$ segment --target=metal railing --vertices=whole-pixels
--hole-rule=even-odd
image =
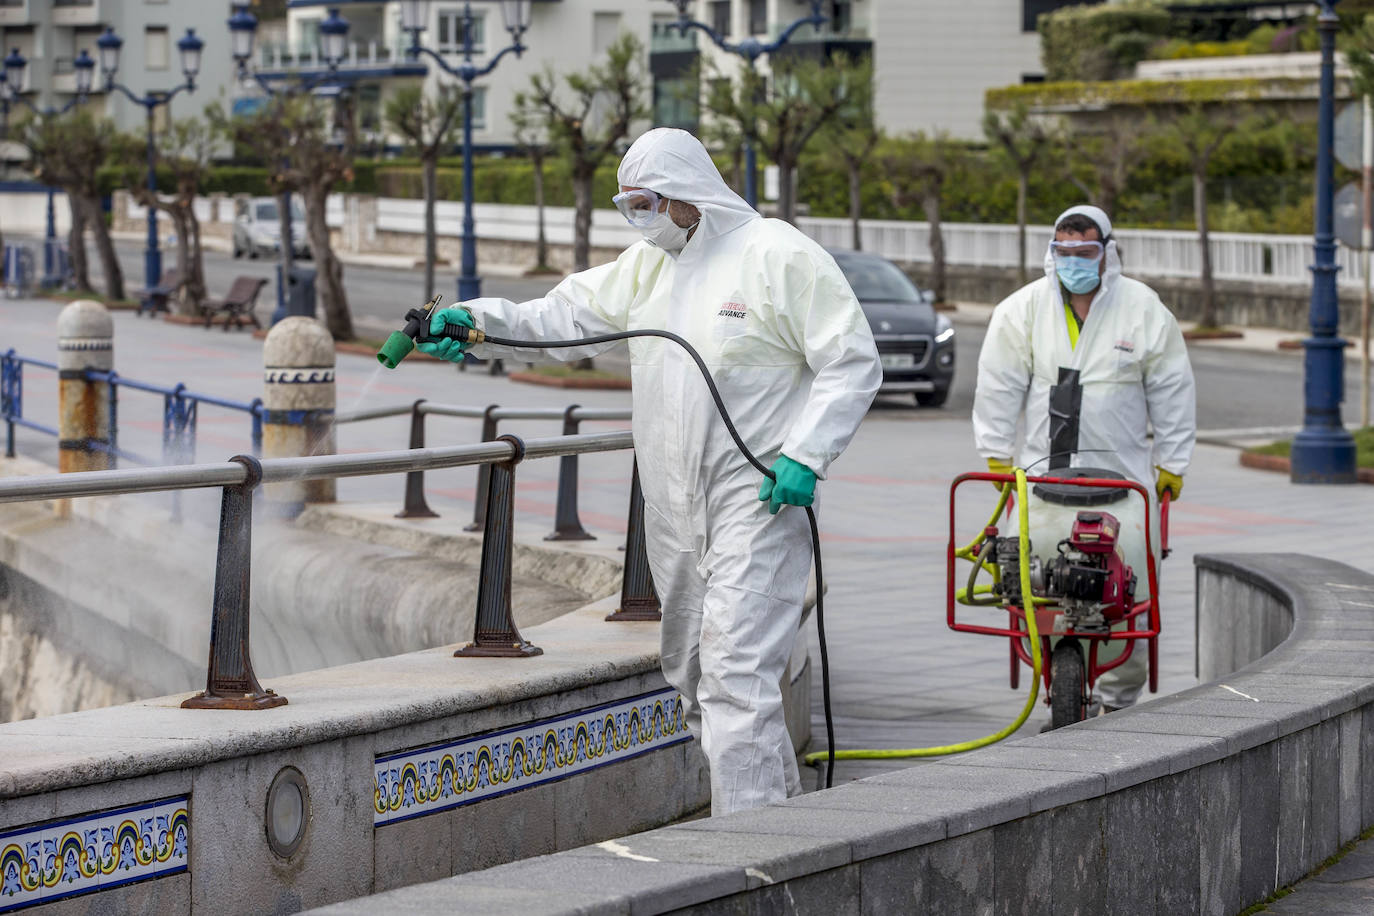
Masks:
[[[22,426],[56,437],[60,436],[59,430],[36,422],[23,416],[23,367],[27,364],[58,372],[58,367],[55,363],[19,356],[13,348],[0,356],[0,414],[6,423],[6,457],[15,458],[15,426]]]
[[[263,688],[254,674],[250,654],[250,567],[253,499],[260,484],[416,472],[475,465],[491,467],[473,641],[454,655],[528,657],[543,651],[522,638],[513,620],[510,600],[513,550],[513,499],[516,466],[523,460],[632,449],[629,430],[525,440],[507,435],[480,444],[359,454],[270,459],[239,455],[220,463],[100,471],[0,480],[0,503],[213,488],[221,488],[222,497],[206,690],[182,703],[183,708],[265,709],[286,703],[287,699]],[[656,610],[657,603],[645,556],[638,476],[632,479],[629,538],[620,609],[607,619],[637,619],[626,611]]]
[[[562,436],[578,436],[582,421],[628,421],[633,417],[629,408],[586,408],[575,404],[562,408],[538,408],[504,407],[494,404],[485,407],[445,404],[419,399],[409,406],[372,409],[337,415],[336,425],[406,415],[411,416],[409,446],[413,449],[425,448],[426,441],[425,417],[432,415],[482,420],[481,441],[492,441],[498,439],[498,424],[503,420],[562,420]],[[587,532],[581,524],[578,507],[578,462],[576,453],[561,457],[554,530],[544,540],[594,540],[595,536]],[[437,518],[437,514],[425,500],[424,468],[406,474],[403,506],[397,518]],[[487,516],[488,485],[491,472],[490,465],[482,465],[478,472],[472,520],[465,530],[475,532],[483,530]]]
[[[126,378],[113,371],[86,369],[83,374],[86,381],[107,383],[110,430],[108,443],[88,440],[86,446],[89,450],[108,453],[115,461],[122,459],[147,466],[157,465],[160,461],[120,448],[118,444],[118,413],[119,391],[121,387],[158,395],[163,398],[161,464],[180,464],[194,459],[197,421],[200,404],[206,404],[250,414],[250,439],[252,454],[260,457],[262,449],[264,411],[262,398],[241,402],[192,391],[182,383],[168,387]],[[19,355],[13,348],[0,356],[0,415],[6,423],[6,457],[15,457],[14,427],[22,426],[57,437],[60,431],[23,417],[23,368],[25,364],[58,371],[56,364]]]

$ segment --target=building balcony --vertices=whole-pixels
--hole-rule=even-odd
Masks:
[[[22,25],[29,23],[32,18],[30,7],[31,0],[0,0],[0,27]]]
[[[103,4],[98,0],[52,0],[51,23],[56,26],[80,26],[99,25],[102,21],[101,13]]]
[[[366,76],[422,76],[428,71],[423,62],[407,59],[405,42],[398,41],[390,45],[378,40],[349,42],[347,55],[337,68],[342,76],[354,78]],[[286,44],[264,44],[258,51],[257,72],[266,79],[318,73],[327,70],[327,65],[320,54],[318,45],[311,44],[292,47]]]

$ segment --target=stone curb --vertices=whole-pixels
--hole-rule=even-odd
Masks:
[[[1291,473],[1291,460],[1285,456],[1269,455],[1242,450],[1239,456],[1239,463],[1246,468],[1278,472],[1286,474]],[[1359,483],[1374,484],[1374,468],[1356,468],[1356,478]]]
[[[546,376],[530,372],[513,372],[506,377],[513,381],[542,386],[569,389],[628,390],[632,387],[629,379],[607,379]]]

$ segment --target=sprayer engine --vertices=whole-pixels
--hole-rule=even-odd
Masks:
[[[1047,598],[1064,611],[1066,625],[1077,630],[1106,630],[1126,615],[1133,606],[1136,577],[1131,567],[1126,565],[1117,544],[1120,525],[1117,517],[1102,511],[1079,511],[1069,537],[1058,542],[1056,556],[1046,561],[1034,555],[1029,558],[1030,578],[1034,597]],[[993,553],[1001,577],[996,592],[1005,603],[1022,606],[1019,566],[1019,543],[1016,537],[995,538]]]

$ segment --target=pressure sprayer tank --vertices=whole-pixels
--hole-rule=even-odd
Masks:
[[[1146,504],[1139,494],[1129,489],[1040,483],[1032,484],[1028,505],[1032,554],[1046,560],[1055,556],[1058,543],[1069,537],[1078,512],[1098,508],[1116,517],[1120,524],[1118,543],[1125,563],[1133,569],[1137,578],[1136,602],[1144,600],[1149,596],[1148,562],[1145,541]],[[1065,468],[1050,471],[1046,476],[1125,480],[1119,472],[1096,468]],[[1159,550],[1157,509],[1150,508],[1156,514],[1152,522],[1152,538],[1156,558]],[[1016,531],[1017,512],[1012,512],[1012,533]]]

